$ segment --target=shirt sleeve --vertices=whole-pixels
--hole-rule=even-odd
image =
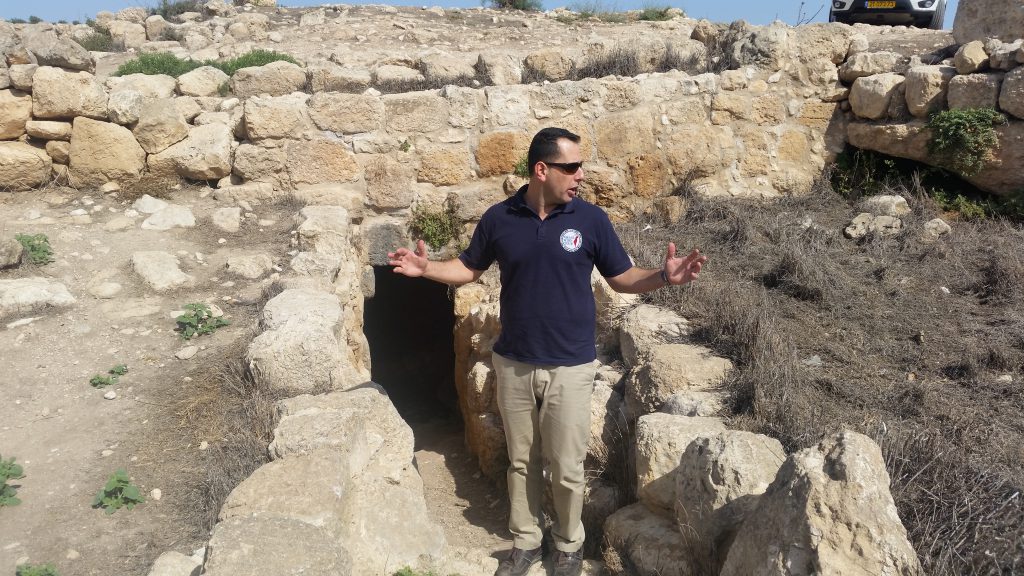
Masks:
[[[478,223],[474,231],[470,244],[459,256],[462,263],[471,269],[483,271],[488,269],[495,259],[494,248],[491,240],[493,236],[492,231],[494,218],[488,210]]]
[[[595,266],[603,277],[608,278],[620,275],[633,267],[633,263],[623,246],[607,215],[603,210],[599,210],[597,235],[598,239],[595,262]]]

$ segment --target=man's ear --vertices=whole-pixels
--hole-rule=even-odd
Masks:
[[[547,165],[541,162],[537,162],[533,168],[533,174],[537,179],[545,182],[548,168]]]

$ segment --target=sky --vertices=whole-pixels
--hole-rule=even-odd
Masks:
[[[753,24],[767,24],[777,19],[793,25],[800,21],[826,22],[828,17],[828,3],[821,0],[584,0],[542,0],[545,10],[561,6],[586,5],[595,5],[607,7],[611,10],[629,10],[651,5],[658,6],[671,5],[683,9],[690,17],[707,19],[717,22],[730,22],[741,19]],[[17,0],[0,0],[0,18],[27,18],[33,14],[47,21],[66,20],[83,20],[103,10],[116,11],[126,7],[139,5],[148,6],[159,4],[158,0],[39,0],[32,2]],[[455,7],[470,8],[480,6],[480,0],[376,0],[376,4]],[[316,6],[324,3],[311,0],[279,0],[279,5],[292,6]],[[950,0],[946,12],[945,28],[951,28],[958,0]],[[345,2],[354,4],[363,2]]]

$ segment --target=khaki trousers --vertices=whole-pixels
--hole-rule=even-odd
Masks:
[[[590,432],[591,398],[596,369],[593,363],[574,366],[549,366],[528,364],[512,360],[493,353],[492,360],[497,378],[497,399],[503,421],[510,462],[507,479],[511,507],[509,528],[514,538],[514,546],[521,549],[532,549],[541,545],[543,534],[542,500],[544,492],[543,465],[546,461],[550,469],[555,516],[551,532],[556,549],[565,552],[576,552],[582,547],[585,535],[581,519],[585,488],[584,465]]]

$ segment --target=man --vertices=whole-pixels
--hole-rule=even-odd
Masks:
[[[511,507],[509,527],[514,537],[512,553],[501,563],[495,576],[523,576],[541,559],[542,530],[543,464],[546,460],[550,468],[555,514],[553,529],[555,576],[579,576],[582,570],[584,466],[590,428],[590,401],[595,373],[595,306],[590,280],[594,265],[615,291],[640,294],[668,285],[681,285],[696,279],[706,258],[696,250],[685,257],[676,257],[675,244],[669,243],[665,263],[662,269],[649,270],[633,266],[604,211],[576,197],[584,176],[578,136],[561,128],[545,128],[536,134],[528,151],[529,183],[510,198],[489,208],[478,223],[469,247],[458,258],[441,262],[428,261],[423,240],[418,240],[415,251],[401,248],[388,255],[395,272],[458,286],[476,280],[496,259],[500,266],[502,331],[493,348],[492,361],[496,371],[498,403],[504,426],[510,462],[507,478]]]

